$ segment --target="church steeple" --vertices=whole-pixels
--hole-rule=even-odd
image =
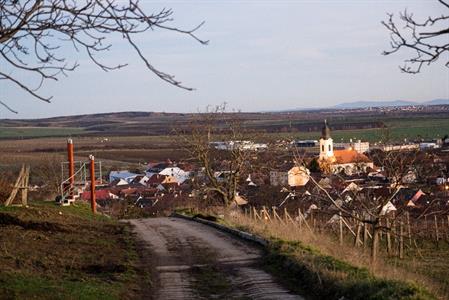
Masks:
[[[327,123],[327,122],[326,118],[324,121],[324,127],[322,128],[322,132],[321,137],[322,139],[326,139],[326,140],[330,138],[331,138],[330,131],[330,129]]]
[[[330,129],[328,125],[326,120],[324,120],[324,126],[322,129],[320,141],[320,157],[319,155],[320,160],[326,160],[330,159],[334,157],[333,150],[333,141],[330,134]]]

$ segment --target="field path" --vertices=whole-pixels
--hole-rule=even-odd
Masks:
[[[147,243],[150,252],[155,285],[154,298],[166,300],[178,299],[304,299],[292,294],[275,282],[271,275],[262,270],[256,264],[262,253],[258,248],[208,226],[186,220],[175,218],[152,218],[131,220],[139,237]]]

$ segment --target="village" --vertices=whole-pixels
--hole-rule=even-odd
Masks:
[[[245,153],[246,168],[239,170],[239,176],[234,178],[237,182],[233,189],[234,197],[231,204],[247,210],[249,206],[287,208],[294,211],[299,208],[307,215],[313,210],[327,213],[330,221],[335,212],[335,202],[324,201],[322,195],[324,191],[335,200],[344,201],[347,205],[355,198],[364,195],[366,201],[388,195],[392,195],[391,199],[383,204],[382,214],[405,209],[415,216],[447,211],[449,204],[449,184],[448,180],[449,150],[449,138],[432,141],[413,143],[373,145],[359,140],[346,143],[333,143],[331,130],[325,120],[319,140],[307,140],[279,141],[273,145],[248,141],[235,141],[209,142],[210,149],[219,153],[234,151]],[[212,182],[226,189],[230,182],[230,178],[236,171],[223,159],[207,170],[200,162],[188,161],[165,161],[148,163],[144,170],[113,170],[106,174],[101,174],[101,163],[97,172],[95,197],[99,207],[108,211],[117,203],[126,202],[150,215],[165,215],[178,206],[187,207],[193,204],[203,207],[220,204],[213,201],[215,193],[205,190]],[[62,193],[56,200],[67,206],[75,200],[90,200],[91,194],[86,175],[80,172],[73,177],[74,187],[69,195],[67,188],[61,187]],[[270,164],[266,163],[269,156]],[[214,159],[222,159],[218,156]]]
[[[352,300],[449,300],[449,42],[449,0],[361,1],[196,1],[0,0],[0,299],[159,299]]]

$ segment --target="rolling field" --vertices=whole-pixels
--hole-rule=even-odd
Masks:
[[[381,141],[389,131],[390,140],[400,142],[405,140],[403,139],[412,140],[419,139],[430,140],[444,137],[446,134],[449,135],[449,117],[444,119],[433,119],[431,120],[418,118],[414,119],[396,119],[383,121],[386,127],[386,128],[353,129],[349,130],[332,130],[332,137],[335,142],[347,142],[349,139],[367,141],[374,143]],[[277,133],[268,134],[271,136],[276,137],[302,139],[313,139],[318,140],[321,134],[321,131],[307,132],[299,132]]]
[[[382,139],[387,131],[391,140],[396,141],[422,139],[429,140],[443,137],[449,133],[449,112],[444,110],[431,113],[427,112],[403,112],[399,113],[338,111],[332,112],[298,112],[281,114],[277,113],[243,113],[239,115],[229,114],[229,118],[237,118],[243,122],[243,126],[249,130],[252,138],[254,133],[275,138],[318,139],[324,119],[327,119],[332,130],[332,136],[336,142],[360,139],[374,143]],[[23,139],[57,137],[74,137],[80,139],[97,137],[95,147],[104,148],[155,148],[155,146],[166,148],[168,144],[173,144],[175,130],[189,130],[189,125],[196,117],[192,115],[176,114],[126,113],[112,113],[107,114],[64,117],[36,120],[0,120],[0,139],[18,140]]]
[[[85,129],[81,128],[63,127],[0,127],[0,139],[17,139],[28,138],[51,137],[60,137],[76,135],[82,135],[88,133]]]

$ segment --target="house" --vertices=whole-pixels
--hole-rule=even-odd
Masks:
[[[112,181],[110,181],[109,185],[112,186],[122,186],[130,184],[126,181],[127,180],[121,178],[117,178]]]
[[[111,192],[110,190],[106,189],[102,189],[100,190],[96,190],[95,192],[95,196],[96,200],[101,200],[118,199],[119,197]],[[91,197],[91,192],[89,191],[84,191],[81,195],[81,199],[84,200],[89,201]]]
[[[409,171],[408,173],[404,175],[402,179],[402,183],[407,184],[411,184],[416,182],[417,180],[417,176],[416,172],[413,171]]]
[[[122,170],[124,171],[111,171],[109,175],[109,182],[112,182],[117,179],[122,179],[128,182],[129,184],[136,176],[140,175],[138,174],[132,173],[126,170]]]
[[[164,175],[154,174],[151,176],[150,176],[146,183],[147,186],[154,186],[154,187],[159,185],[163,183],[167,176]]]
[[[158,173],[159,175],[163,175],[173,177],[178,184],[182,184],[185,181],[190,178],[191,174],[191,172],[189,172],[185,171],[178,167],[167,167]]]
[[[282,171],[270,171],[270,185],[275,186],[287,186],[288,182],[288,172]]]
[[[432,142],[423,142],[419,144],[419,146],[420,150],[435,149],[440,148],[440,145],[436,144],[438,143]]]
[[[218,182],[223,182],[228,178],[231,173],[231,171],[215,171],[214,173],[214,177],[216,178]]]
[[[174,164],[169,160],[168,160],[164,162],[154,163],[150,163],[148,164],[148,168],[146,171],[146,173],[158,173],[165,169],[169,167]]]
[[[331,173],[339,173],[343,172],[347,175],[351,175],[355,173],[364,172],[374,168],[373,162],[365,155],[351,148],[342,150],[334,150],[334,145],[333,140],[331,137],[331,131],[325,119],[325,122],[320,140],[320,151],[318,160],[322,168]]]
[[[268,145],[263,143],[255,143],[251,141],[243,140],[244,141],[237,140],[235,141],[226,141],[212,142],[211,141],[210,146],[218,150],[227,150],[231,151],[235,149],[253,151],[257,151],[266,150],[268,147]]]
[[[386,145],[379,147],[382,151],[386,152],[393,151],[398,151],[409,150],[407,151],[415,150],[419,149],[419,144],[398,144],[394,145]]]
[[[370,146],[369,142],[363,142],[360,140],[359,140],[355,142],[350,144],[351,148],[359,153],[364,153],[369,151],[370,147]]]
[[[288,184],[288,185],[292,187],[303,186],[307,184],[310,178],[310,171],[306,168],[302,166],[296,166],[292,168],[287,172]]]
[[[131,182],[131,184],[135,184],[146,185],[148,180],[149,180],[149,177],[145,175],[139,175],[135,177]]]
[[[309,179],[310,171],[306,168],[302,166],[295,166],[285,171],[270,171],[270,185],[275,186],[286,186],[295,187],[304,186],[308,183]]]
[[[344,150],[334,150],[334,157],[335,159],[331,166],[332,173],[339,173],[343,172],[347,175],[351,175],[355,173],[359,173],[360,172],[365,173],[369,170],[374,168],[373,162],[365,155],[360,153],[355,150],[349,149]]]
[[[292,145],[299,148],[310,148],[314,147],[318,145],[318,141],[316,140],[294,140],[296,141],[292,141],[291,144]]]

